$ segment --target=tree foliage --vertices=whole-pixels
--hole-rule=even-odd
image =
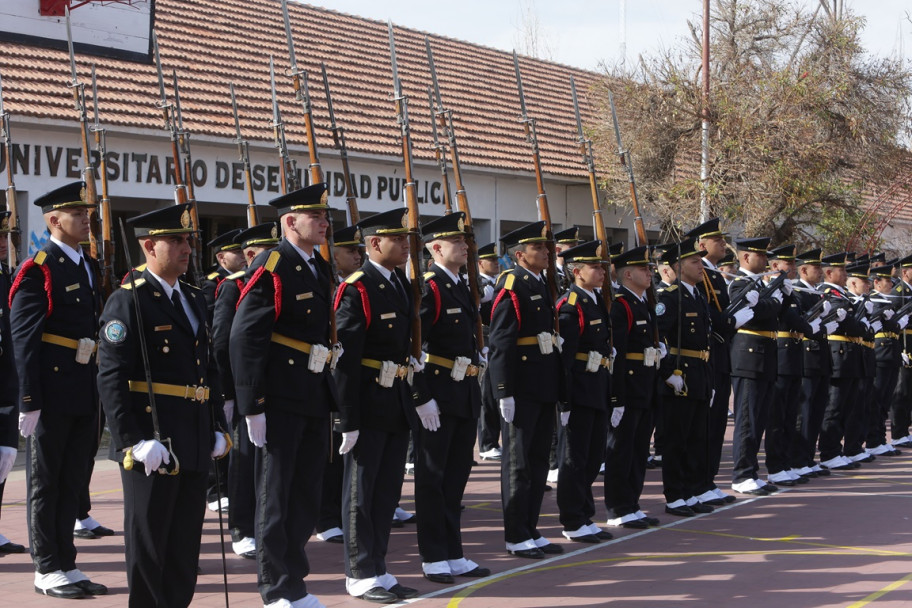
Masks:
[[[909,153],[901,146],[909,134],[912,71],[902,60],[871,56],[858,40],[865,21],[840,6],[821,4],[815,12],[789,0],[713,0],[711,18],[710,154],[707,193],[712,213],[742,227],[746,235],[772,235],[775,242],[791,241],[840,248],[859,230],[863,192],[876,184],[883,188],[897,178]],[[702,94],[701,85],[701,24],[690,23],[691,37],[652,57],[645,57],[629,72],[616,66],[592,92],[603,118],[593,129],[593,138],[603,159],[617,151],[606,91],[613,91],[626,143],[630,149],[646,214],[667,226],[689,228],[698,222],[701,192],[700,167]],[[608,183],[616,200],[624,200],[624,183]]]

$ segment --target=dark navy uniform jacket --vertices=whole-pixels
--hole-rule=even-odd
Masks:
[[[98,400],[95,379],[97,371],[95,356],[86,364],[76,363],[76,349],[48,342],[52,335],[75,341],[84,338],[96,339],[101,302],[98,284],[91,288],[85,275],[69,257],[50,239],[41,251],[22,263],[13,282],[10,298],[10,317],[12,340],[19,379],[19,407],[22,412],[39,410],[72,415],[93,415],[97,412]],[[90,271],[97,277],[94,265]]]
[[[641,356],[646,348],[655,346],[655,311],[650,308],[647,301],[642,301],[626,287],[620,286],[615,294],[615,302],[612,307],[611,322],[615,348],[617,352],[611,386],[611,401],[613,407],[653,408],[655,401],[658,375],[655,365],[647,367],[642,359],[628,358],[628,355]]]
[[[570,408],[585,407],[603,411],[608,409],[610,373],[604,365],[595,372],[586,372],[587,361],[576,359],[577,354],[588,356],[590,351],[597,351],[606,359],[610,357],[611,349],[611,325],[601,295],[595,293],[595,298],[574,284],[565,296],[560,299],[558,305],[561,335],[564,339],[562,356],[568,379],[567,388],[567,402]]]
[[[825,328],[821,327],[820,331],[816,334],[806,335],[802,342],[803,355],[802,366],[802,373],[804,377],[814,377],[829,376],[832,372],[832,359],[826,335]],[[804,289],[794,291],[792,296],[800,302],[799,306],[803,312],[810,310],[821,298],[826,297],[821,293],[814,293],[807,291],[815,288],[802,280],[800,287]]]
[[[775,337],[778,332],[778,318],[781,305],[779,301],[771,296],[762,299],[753,307],[754,317],[739,329],[732,337],[730,351],[733,376],[757,379],[774,382],[777,375],[777,341]],[[752,289],[761,289],[754,280],[740,269],[738,275],[729,286],[729,296],[733,300],[744,291]],[[761,332],[773,337],[766,337],[748,332]]]
[[[830,336],[828,340],[832,362],[832,376],[840,378],[860,378],[865,376],[865,356],[863,351],[866,347],[861,344],[839,340]],[[847,289],[824,282],[821,287],[822,291],[830,300],[833,306],[845,309],[847,313],[846,318],[840,323],[834,336],[843,336],[851,338],[861,338],[868,339],[868,331],[865,325],[855,318],[853,302],[847,296]]]
[[[288,240],[282,240],[276,248],[258,254],[246,272],[247,279],[231,326],[229,347],[231,368],[234,376],[237,409],[243,415],[254,415],[265,412],[268,406],[307,416],[328,418],[336,403],[336,389],[327,363],[320,374],[308,370],[308,353],[276,341],[282,337],[311,345],[318,344],[329,348],[331,293],[329,266],[315,248],[313,258],[319,274],[319,279]]]
[[[16,372],[9,316],[9,308],[8,301],[10,285],[10,277],[6,265],[0,265],[0,446],[13,447],[18,447],[18,377]]]
[[[103,310],[99,358],[98,387],[112,437],[112,458],[122,461],[122,451],[140,441],[153,439],[152,415],[147,391],[130,390],[130,382],[146,382],[138,332],[144,333],[153,383],[209,388],[209,401],[201,401],[181,397],[155,394],[161,438],[170,438],[182,470],[204,472],[209,470],[215,432],[226,428],[223,411],[222,390],[215,363],[210,356],[210,340],[204,298],[200,290],[184,283],[179,286],[198,322],[198,329],[195,335],[185,316],[179,313],[160,284],[148,271],[144,271],[135,288],[141,311],[142,325],[137,320],[131,288],[127,284],[111,294]]]
[[[335,370],[335,378],[339,390],[340,432],[347,432],[364,428],[389,432],[400,432],[409,429],[404,408],[416,406],[405,378],[394,380],[392,387],[383,387],[378,384],[379,370],[362,364],[363,359],[380,362],[391,361],[403,366],[408,365],[411,328],[411,315],[409,283],[404,272],[397,268],[395,273],[406,294],[406,302],[394,292],[394,288],[368,259],[359,271],[352,274],[339,287],[335,300],[338,337],[345,351]]]
[[[207,315],[206,320],[211,325],[213,318],[215,303],[215,293],[218,286],[230,273],[224,268],[219,266],[216,270],[208,274],[200,284],[200,288],[204,296],[207,308]]]
[[[785,296],[779,317],[779,335],[777,339],[778,354],[777,359],[778,376],[803,376],[804,348],[804,337],[812,335],[812,329],[810,325],[803,317],[804,310],[802,302],[798,295],[799,291],[793,291],[789,296]],[[821,332],[826,331],[821,328]]]
[[[683,372],[689,398],[709,401],[713,388],[712,370],[708,361],[689,356],[680,356],[680,367],[678,367],[678,356],[670,352],[672,346],[693,351],[709,351],[712,343],[711,336],[712,330],[709,305],[701,296],[698,301],[680,281],[676,282],[658,294],[661,313],[657,318],[660,338],[669,346],[669,352],[662,361],[658,379],[659,394],[666,398],[674,398],[674,391],[665,381],[677,368]],[[680,345],[678,342],[680,325]]]
[[[213,312],[212,333],[213,355],[218,367],[225,399],[230,400],[235,399],[234,377],[231,371],[229,347],[229,340],[231,329],[240,295],[244,285],[245,271],[242,270],[227,276],[218,285],[215,292],[215,307]]]
[[[901,354],[902,346],[902,331],[899,327],[895,316],[888,320],[881,315],[880,319],[883,326],[880,332],[875,335],[875,354],[877,367],[892,367],[899,368],[902,364]],[[893,300],[891,304],[879,303],[875,302],[874,314],[881,313],[886,309],[896,310],[900,307],[898,300]],[[878,293],[872,292],[876,298]]]
[[[731,372],[730,341],[735,332],[735,322],[733,317],[724,311],[730,303],[727,284],[723,275],[707,266],[704,270],[705,279],[696,286],[707,303],[712,326],[712,347],[710,353],[710,361],[715,373],[723,373],[727,374]],[[708,263],[704,260],[704,266]]]

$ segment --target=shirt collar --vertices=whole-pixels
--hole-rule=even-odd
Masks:
[[[307,253],[292,242],[289,239],[288,242],[301,257],[305,262],[309,264],[311,259],[314,257],[313,254],[308,255]]]
[[[174,286],[169,285],[165,280],[152,271],[147,267],[146,270],[149,274],[153,276],[160,285],[165,293],[166,297],[171,300],[173,291],[176,291],[182,295],[180,288],[180,281],[175,281]]]
[[[756,273],[750,271],[743,267],[739,267],[739,271],[745,275],[749,277],[758,277],[759,275],[760,274]]]
[[[703,265],[711,269],[716,270],[717,266],[705,257],[702,258]]]
[[[631,290],[625,285],[622,284],[621,287],[636,298],[641,302],[645,302],[645,298],[640,296]]]
[[[577,285],[576,287],[583,292],[588,295],[595,301],[597,300],[595,293],[588,290]]]
[[[434,265],[444,271],[446,275],[450,277],[455,283],[461,282],[461,279],[456,275],[443,266],[436,262],[435,261]]]
[[[59,240],[51,235],[50,240],[58,246],[66,255],[70,259],[78,266],[83,263],[83,253],[81,250],[77,250]]]
[[[693,286],[683,281],[679,281],[678,283],[682,286],[687,289],[688,292],[693,298],[694,294],[695,286]]]
[[[386,268],[370,259],[367,260],[381,273],[381,275],[389,282],[392,271]]]

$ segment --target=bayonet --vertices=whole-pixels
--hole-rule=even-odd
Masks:
[[[242,135],[234,84],[230,82],[230,92],[232,108],[236,132],[236,138],[235,142],[238,146],[239,158],[243,164],[244,168],[246,189],[248,196],[248,228],[255,226],[258,222],[254,193],[249,155],[249,145]]]
[[[166,111],[166,120],[168,120],[167,112],[170,106],[167,96],[165,86],[161,59],[157,39],[157,34],[153,28],[152,37],[154,57],[157,69],[157,73],[161,100],[159,104],[160,108]]]
[[[65,7],[65,16],[68,48],[70,61],[71,75],[71,86],[75,87],[79,86],[76,66],[71,24],[69,7]]]
[[[275,145],[279,152],[281,163],[280,167],[281,189],[283,194],[299,188],[295,162],[290,159],[284,132],[284,127],[277,99],[274,65],[274,59],[270,55],[270,79],[273,114],[273,128]]]
[[[346,188],[346,197],[349,214],[350,226],[360,222],[360,216],[351,175],[343,127],[337,125],[335,117],[331,93],[325,63],[321,63],[321,69],[326,97],[331,129],[335,146],[339,151]]]

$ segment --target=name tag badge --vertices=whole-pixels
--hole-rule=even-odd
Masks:
[[[542,296],[538,294],[536,295],[532,295],[530,298],[532,301],[541,299],[542,297]]]
[[[305,293],[297,294],[296,296],[296,300],[300,301],[301,300],[309,299],[313,297],[313,292],[307,292]]]
[[[153,330],[157,332],[162,331],[169,331],[172,329],[172,325],[159,325],[161,326],[155,326]]]
[[[66,286],[65,290],[66,292],[70,292],[79,289],[80,285],[79,283],[78,283]]]
[[[647,324],[647,321],[645,320],[638,320],[634,323],[637,325],[643,325]]]
[[[383,320],[392,319],[396,317],[396,313],[395,312],[391,312],[389,313],[385,313],[380,315],[380,319]]]
[[[590,325],[597,325],[602,323],[602,320],[600,319],[595,319],[590,321]]]
[[[697,317],[699,313],[695,312],[687,312],[686,314],[685,312],[685,317]]]
[[[447,315],[448,314],[456,314],[461,313],[462,310],[460,306],[456,308],[450,308],[446,310]]]

